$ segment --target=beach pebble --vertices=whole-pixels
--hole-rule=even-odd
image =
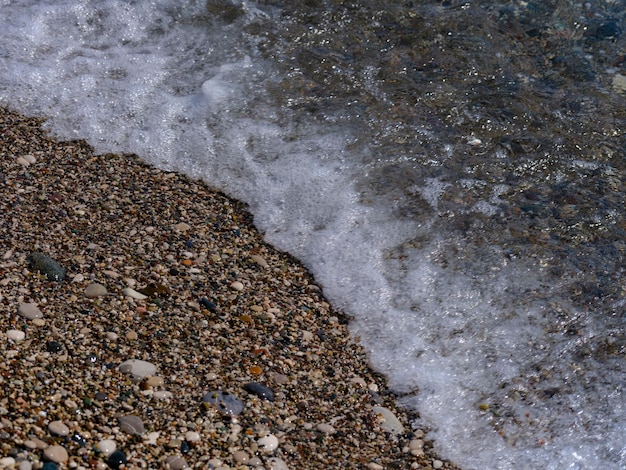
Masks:
[[[244,465],[248,463],[250,459],[250,457],[248,453],[244,451],[240,450],[233,452],[233,457],[235,461],[239,464]]]
[[[175,456],[171,456],[166,458],[166,468],[170,469],[171,470],[182,470],[188,468],[190,468],[188,464],[183,458]]]
[[[1,459],[0,460],[0,467],[4,468],[13,466],[16,462],[14,458],[12,457],[5,457]]]
[[[124,288],[123,291],[124,295],[133,298],[137,300],[143,300],[148,298],[149,297],[145,295],[139,292],[138,292],[131,288]]]
[[[411,454],[415,456],[419,456],[424,454],[424,448],[423,450],[424,442],[422,439],[412,439],[409,444],[409,449]]]
[[[17,342],[19,341],[23,341],[25,338],[25,332],[24,332],[20,330],[11,329],[13,330],[8,330],[6,333],[7,337],[12,340]]]
[[[243,386],[244,390],[251,394],[253,394],[263,399],[273,402],[275,399],[274,392],[269,388],[261,384],[255,382],[251,382]]]
[[[184,222],[181,222],[177,224],[173,227],[178,231],[182,231],[181,232],[187,231],[191,228],[188,224]]]
[[[44,456],[49,460],[56,463],[63,463],[67,461],[69,457],[67,450],[63,447],[59,445],[53,445],[44,449]]]
[[[126,464],[128,460],[126,456],[122,451],[116,450],[108,457],[107,461],[107,465],[111,468],[115,470],[119,469],[122,465]]]
[[[66,270],[55,261],[46,255],[38,252],[32,252],[27,258],[32,269],[36,270],[45,275],[49,281],[55,281],[59,282],[64,280],[66,275]]]
[[[380,424],[383,429],[387,432],[393,434],[401,434],[404,432],[404,428],[401,423],[393,413],[393,412],[386,408],[381,406],[374,406],[372,409],[374,413],[380,417],[382,421]]]
[[[23,303],[18,306],[18,314],[27,319],[30,320],[41,318],[43,317],[43,313],[40,310],[35,303]]]
[[[32,464],[30,461],[26,460],[22,460],[19,464],[17,468],[19,469],[17,470],[32,470]]]
[[[143,437],[143,441],[145,444],[152,445],[156,445],[159,437],[160,437],[160,433],[155,431],[152,432]]]
[[[173,395],[172,392],[163,390],[158,390],[160,391],[155,391],[152,396],[156,399],[159,400],[167,400],[171,399]]]
[[[279,442],[277,436],[270,434],[257,440],[257,443],[260,449],[267,453],[271,453],[277,449]]]
[[[119,366],[119,370],[123,373],[130,374],[138,378],[143,378],[149,376],[155,375],[157,369],[155,365],[149,362],[141,360],[136,359],[132,359],[124,362]]]
[[[316,426],[317,430],[325,434],[332,434],[336,432],[333,426],[329,424],[323,423],[321,423]]]
[[[233,282],[230,286],[233,290],[239,291],[243,291],[244,287],[244,286],[241,282],[237,281]]]
[[[99,441],[97,445],[97,449],[106,457],[107,457],[113,453],[117,448],[117,443],[113,440],[109,439],[105,439],[100,441]]]
[[[84,281],[85,280],[85,276],[83,274],[79,273],[72,278],[72,283],[79,283]]]
[[[185,440],[189,442],[199,442],[201,438],[201,437],[199,433],[194,431],[187,431],[185,434]]]
[[[269,266],[268,264],[264,258],[258,255],[251,255],[252,260],[259,265],[265,268],[268,268]]]
[[[139,435],[145,433],[145,428],[143,422],[140,417],[133,415],[127,415],[119,418],[120,430],[129,434],[133,435],[137,434]]]
[[[93,298],[103,296],[107,294],[108,292],[105,286],[102,285],[98,283],[91,283],[86,287],[85,292],[85,296],[89,298]]]
[[[162,386],[164,384],[164,380],[162,377],[154,376],[147,376],[142,383],[143,387],[148,389],[150,388],[154,388]]]
[[[432,466],[433,464],[433,469],[439,469],[443,467],[443,462],[439,460],[434,460]]]
[[[268,460],[267,465],[268,470],[289,470],[289,469],[286,463],[282,459],[278,458],[272,458]]]
[[[68,435],[70,431],[69,427],[66,425],[61,421],[52,421],[48,426],[48,430],[53,434],[63,437]]]
[[[210,392],[204,395],[202,401],[210,404],[214,406],[223,413],[229,415],[239,415],[243,411],[244,405],[236,396],[228,392],[223,392],[218,390]]]

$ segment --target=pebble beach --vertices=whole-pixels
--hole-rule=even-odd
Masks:
[[[59,142],[42,130],[43,122],[0,109],[0,337],[0,468],[30,469],[183,468],[242,469],[456,469],[433,452],[426,432],[411,428],[412,417],[394,405],[394,396],[387,390],[384,377],[372,371],[358,339],[349,335],[346,318],[327,303],[319,286],[298,261],[264,243],[244,205],[184,175],[158,170],[129,155],[96,155],[84,141]]]

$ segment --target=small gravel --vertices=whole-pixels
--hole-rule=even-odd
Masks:
[[[243,468],[289,469],[456,468],[435,454],[427,434],[410,426],[414,417],[397,408],[383,378],[371,370],[359,341],[349,336],[346,319],[327,303],[313,278],[297,261],[264,243],[244,205],[182,175],[156,170],[131,156],[95,155],[83,141],[57,142],[40,129],[41,123],[0,108],[0,237],[3,241],[0,254],[0,329],[6,336],[0,343],[0,384],[2,388],[0,448],[3,463],[16,468],[42,468],[42,464],[73,468]]]

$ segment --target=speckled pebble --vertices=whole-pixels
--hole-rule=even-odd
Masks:
[[[202,401],[210,404],[214,406],[223,413],[229,415],[239,415],[243,411],[244,405],[236,396],[228,392],[217,391],[213,391],[204,395]]]
[[[68,435],[70,431],[69,427],[62,422],[63,421],[52,421],[48,426],[49,431],[53,434],[59,436],[63,437]]]
[[[108,292],[105,286],[98,283],[90,283],[86,288],[84,292],[85,296],[89,298],[94,298],[106,295]]]
[[[21,303],[18,308],[18,314],[27,319],[30,320],[41,318],[43,317],[43,313],[40,310],[35,303]]]
[[[154,364],[146,361],[136,359],[132,359],[124,362],[119,366],[119,370],[123,373],[127,373],[132,375],[138,378],[143,378],[147,376],[155,375],[157,368]]]
[[[270,434],[257,440],[257,443],[260,449],[268,453],[274,452],[278,447],[279,442],[276,436],[272,434]]]
[[[128,415],[126,416],[121,416],[119,419],[120,430],[127,433],[132,435],[137,434],[139,435],[145,433],[145,428],[142,420],[140,417],[133,415]]]
[[[166,458],[166,468],[170,470],[182,470],[188,468],[190,468],[188,464],[183,458],[175,456],[171,456]]]
[[[53,445],[44,449],[44,456],[49,460],[56,463],[63,463],[67,461],[69,457],[67,450],[63,447],[59,445]]]

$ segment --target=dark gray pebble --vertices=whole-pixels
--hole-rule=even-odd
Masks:
[[[213,391],[204,395],[202,401],[210,404],[214,406],[223,413],[229,415],[239,415],[243,411],[244,405],[236,396],[228,392],[217,391]]]
[[[117,470],[121,466],[127,463],[127,458],[125,454],[121,451],[117,450],[110,455],[107,460],[107,465],[111,468]]]
[[[46,351],[52,353],[57,353],[62,351],[64,346],[60,343],[55,341],[49,341],[46,345]]]
[[[263,399],[273,402],[275,399],[274,392],[269,388],[261,384],[254,382],[244,385],[244,390],[251,394],[253,394]]]
[[[46,255],[38,252],[32,252],[27,258],[30,265],[33,270],[36,270],[45,275],[49,281],[55,281],[59,282],[64,280],[66,275],[66,270],[55,261]]]

